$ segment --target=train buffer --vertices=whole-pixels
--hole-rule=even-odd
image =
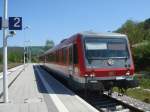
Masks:
[[[28,64],[28,65],[25,70],[26,71],[22,71],[11,85],[9,88],[9,103],[3,103],[2,101],[2,97],[1,95],[0,102],[1,100],[0,107],[0,112],[99,112],[94,107],[87,103],[71,91],[65,87],[59,82],[56,80],[48,73],[45,70],[41,69],[39,65],[35,64]]]

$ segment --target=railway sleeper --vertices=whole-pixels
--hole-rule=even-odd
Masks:
[[[124,108],[122,108],[118,109],[114,107],[110,107],[108,108],[100,108],[100,110],[102,110],[104,112],[130,112],[130,109]]]
[[[121,110],[117,110],[112,112],[130,112],[130,109],[123,109]]]

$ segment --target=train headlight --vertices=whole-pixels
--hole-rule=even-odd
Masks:
[[[95,74],[93,74],[93,77],[95,77]]]
[[[93,73],[89,75],[91,76],[89,77],[95,77],[95,74]]]
[[[84,77],[88,77],[88,74],[85,74]]]
[[[130,71],[127,71],[126,74],[126,76],[129,76],[130,75]]]

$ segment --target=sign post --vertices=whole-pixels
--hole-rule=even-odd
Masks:
[[[2,21],[3,25],[2,23],[3,29],[3,97],[4,95],[3,99],[4,97],[4,102],[7,103],[8,103],[8,85],[7,70],[7,32],[8,26],[5,26],[8,24],[6,24],[8,21],[8,0],[4,0],[4,8],[3,23]]]
[[[9,29],[10,30],[22,30],[22,17],[9,17],[9,21],[8,18],[8,0],[4,0],[4,11],[3,20],[1,16],[0,18],[0,31],[3,27],[3,99],[5,103],[8,103],[9,99],[8,101],[8,80],[7,76],[8,78],[7,74],[8,76],[7,71],[7,38],[16,34],[15,33],[14,31],[11,31],[8,33],[8,27]]]

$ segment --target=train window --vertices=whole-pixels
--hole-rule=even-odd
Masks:
[[[54,52],[54,62],[56,62],[56,52]]]
[[[72,47],[70,47],[69,50],[69,64],[72,64]]]
[[[59,49],[58,52],[58,64],[60,62],[60,58]]]
[[[77,46],[78,45],[74,44],[73,49],[73,58],[74,64],[78,64],[78,51]]]
[[[54,54],[52,54],[52,62],[56,62],[54,60]]]
[[[86,49],[91,50],[102,50],[107,49],[107,43],[86,43]]]
[[[56,58],[55,55],[55,51],[53,55],[54,61],[54,63]]]
[[[49,57],[48,62],[52,62],[52,57],[50,53]]]
[[[50,62],[50,54],[48,54],[47,59],[48,62]]]
[[[65,62],[64,61],[64,58],[63,49],[61,49],[61,63]]]
[[[54,55],[50,54],[50,62],[54,61],[53,60],[53,56]]]
[[[59,64],[61,61],[61,53],[59,49]]]
[[[123,44],[118,43],[120,44],[116,43],[109,43],[108,45],[108,49],[111,50],[126,50],[126,45],[122,43]]]
[[[56,51],[56,62],[58,62],[58,51]]]
[[[89,59],[95,59],[110,58],[119,58],[117,57],[121,58],[119,57],[124,58],[129,57],[127,45],[127,43],[126,39],[122,38],[88,38],[85,40],[85,44],[86,52],[85,50],[86,54],[86,57]]]
[[[66,61],[67,55],[67,49],[65,47],[63,50],[63,61],[65,65],[66,63],[67,59]]]
[[[55,53],[55,62],[57,62],[57,50]]]

